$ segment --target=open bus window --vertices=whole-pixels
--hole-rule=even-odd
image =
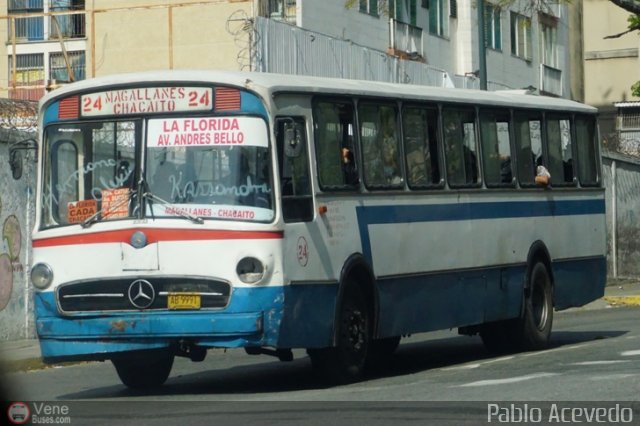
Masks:
[[[455,187],[475,185],[479,184],[476,134],[475,129],[475,112],[471,110],[467,111],[461,110],[450,110],[444,109],[443,116],[445,155],[446,159],[448,180],[450,186]]]
[[[542,120],[539,115],[520,112],[516,112],[514,116],[515,139],[517,162],[517,169],[518,179],[521,185],[527,186],[531,186],[535,185],[534,178],[535,180],[537,167],[544,165],[542,149],[541,124]]]
[[[154,217],[180,217],[186,215],[207,219],[254,221],[272,221],[274,216],[267,128],[263,119],[255,117],[198,117],[194,118],[173,118],[149,120],[147,142],[145,180],[148,184],[147,202],[145,208],[146,215]]]
[[[340,189],[355,189],[359,183],[359,171],[354,139],[355,117],[353,105],[346,101],[319,101],[314,104],[313,112],[314,116],[314,135],[317,161],[319,183],[323,190]],[[346,157],[351,162],[345,165],[343,161],[345,147],[348,152]]]
[[[437,135],[437,109],[409,107],[403,110],[404,143],[407,169],[408,184],[412,188],[439,186],[442,180],[439,159],[439,147]]]
[[[482,140],[483,154],[483,166],[485,181],[488,186],[496,186],[513,185],[513,177],[511,155],[509,124],[509,116],[508,112],[488,112],[482,111],[480,115],[480,124]]]
[[[546,119],[547,141],[549,156],[549,171],[554,185],[570,185],[574,184],[574,176],[572,142],[570,123],[568,118],[551,116]]]

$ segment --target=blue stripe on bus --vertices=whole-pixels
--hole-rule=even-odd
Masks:
[[[266,110],[263,104],[262,100],[255,95],[249,92],[241,91],[241,108],[242,112],[258,114],[268,120],[268,115]]]
[[[454,203],[445,204],[370,206],[356,206],[356,212],[363,253],[366,259],[372,264],[372,256],[369,232],[369,225],[406,223],[427,222],[443,222],[490,219],[524,218],[537,217],[605,214],[605,201],[601,199],[590,199],[588,200],[566,200],[495,202]]]
[[[45,126],[50,123],[60,121],[58,118],[59,106],[59,102],[55,102],[51,103],[46,109],[44,113],[43,121],[43,125]]]

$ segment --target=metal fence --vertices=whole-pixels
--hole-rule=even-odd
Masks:
[[[478,79],[470,76],[452,76],[444,70],[421,62],[400,59],[384,52],[364,47],[351,42],[330,37],[273,20],[257,17],[254,24],[251,68],[256,71],[291,74],[380,81],[443,87],[479,88]],[[502,90],[510,88],[498,83],[488,82],[488,90]]]

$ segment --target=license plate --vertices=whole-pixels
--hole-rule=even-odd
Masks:
[[[168,298],[168,309],[200,309],[201,305],[201,298],[199,294],[183,293],[169,293]]]

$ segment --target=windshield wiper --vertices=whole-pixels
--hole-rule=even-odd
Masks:
[[[93,223],[97,222],[99,217],[104,211],[106,206],[105,207],[104,202],[101,209],[97,211],[92,215],[80,223],[82,228],[86,228],[90,227]],[[113,205],[108,205],[109,210],[116,210],[128,203],[129,203],[132,198],[132,195],[136,192],[130,190],[129,195]]]
[[[204,224],[204,221],[201,217],[193,215],[179,208],[174,207],[171,212],[172,214],[180,216],[193,222],[197,224]],[[158,202],[163,205],[173,207],[173,204],[159,197],[152,193],[147,191],[143,193],[143,198]],[[153,206],[151,206],[151,212],[153,215]]]

